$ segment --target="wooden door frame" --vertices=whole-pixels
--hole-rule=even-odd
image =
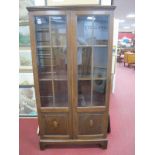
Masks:
[[[106,11],[98,10],[93,11],[87,10],[89,11],[71,11],[71,33],[72,31],[71,38],[72,43],[71,41],[72,61],[72,94],[73,120],[73,138],[77,139],[78,137],[78,113],[83,112],[103,112],[103,114],[105,114],[107,119],[105,120],[106,122],[104,123],[106,129],[108,126],[108,118],[109,102],[110,92],[111,74],[112,55],[113,39],[113,11],[105,10]],[[106,90],[106,95],[105,106],[98,106],[90,107],[82,107],[78,108],[77,105],[78,100],[77,85],[77,36],[77,18],[78,14],[79,16],[86,15],[107,15],[109,16],[108,35],[109,33],[108,44],[108,60],[107,71]]]
[[[61,112],[68,112],[69,116],[69,127],[70,137],[71,139],[73,134],[72,125],[72,94],[71,71],[71,67],[72,65],[70,59],[71,55],[70,44],[70,32],[69,28],[70,20],[70,13],[69,11],[61,10],[45,10],[43,11],[37,11],[29,12],[29,16],[30,34],[31,47],[32,55],[32,59],[34,78],[34,83],[35,91],[36,101],[38,116],[38,120],[40,131],[40,136],[43,136],[44,134],[44,130],[43,123],[44,125],[41,115],[45,113],[52,112],[56,112],[54,113]],[[37,61],[37,54],[36,56],[37,50],[35,49],[37,49],[35,33],[35,24],[34,17],[37,16],[51,16],[54,15],[64,15],[67,17],[66,26],[67,30],[66,34],[67,40],[67,70],[68,74],[67,78],[68,82],[68,107],[43,107],[41,106],[40,95],[38,70]]]

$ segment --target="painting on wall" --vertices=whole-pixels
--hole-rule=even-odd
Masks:
[[[29,47],[30,45],[30,37],[29,26],[20,26],[19,29],[19,46],[22,47]]]
[[[31,51],[29,50],[20,50],[19,52],[20,62],[20,66],[32,66],[32,62]]]
[[[19,23],[28,22],[28,12],[26,8],[28,6],[34,6],[35,5],[35,1],[34,3],[35,0],[19,0]]]
[[[130,32],[119,32],[118,37],[118,47],[128,48],[136,46],[135,45],[135,34]]]
[[[37,114],[36,108],[36,104],[34,103],[36,103],[34,89],[33,87],[31,88],[20,88],[19,91],[19,115],[22,116],[36,116]]]
[[[19,73],[19,85],[34,85],[33,74],[34,73]]]

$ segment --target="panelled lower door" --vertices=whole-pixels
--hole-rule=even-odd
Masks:
[[[73,83],[75,83],[74,94],[73,102],[75,103],[74,112],[75,112],[74,135],[75,138],[85,139],[86,138],[106,138],[107,119],[108,115],[107,109],[107,97],[108,97],[106,92],[109,86],[107,82],[108,76],[108,61],[109,39],[109,14],[104,14],[101,12],[87,12],[76,12],[72,17],[74,20],[74,27],[75,27],[74,31],[75,35],[74,50],[74,76]]]
[[[68,41],[68,27],[69,15],[62,11],[50,11],[47,12],[40,12],[39,14],[33,15],[34,26],[35,34],[35,50],[34,63],[37,64],[36,69],[37,67],[36,83],[34,84],[38,85],[38,89],[36,89],[36,94],[38,94],[37,99],[38,104],[39,120],[41,138],[52,138],[67,139],[72,137],[71,112],[71,104],[70,100],[71,96],[70,83],[70,68],[69,59],[70,55]]]

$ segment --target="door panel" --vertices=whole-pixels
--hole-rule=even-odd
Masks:
[[[108,96],[106,91],[109,86],[108,79],[110,73],[108,72],[109,66],[108,67],[109,53],[109,47],[110,43],[109,38],[110,38],[109,34],[109,30],[110,14],[106,14],[106,12],[95,11],[91,14],[90,12],[84,11],[83,12],[75,11],[72,15],[72,28],[73,34],[72,39],[73,37],[72,51],[74,51],[73,56],[73,83],[75,87],[73,87],[73,116],[75,121],[73,121],[74,137],[77,138],[89,139],[90,138],[105,138],[107,133],[106,131],[107,127],[107,120],[108,116],[107,109],[108,106],[107,97]]]
[[[71,125],[68,113],[44,113],[46,114],[42,114],[42,122],[44,133],[44,135],[51,136],[70,136],[71,134]]]
[[[106,136],[106,122],[107,124],[106,120],[107,116],[106,113],[89,113],[85,112],[87,113],[78,113],[78,130],[77,137],[80,138],[102,138]]]
[[[70,106],[69,99],[70,95],[69,94],[71,90],[69,89],[70,81],[68,76],[70,75],[69,71],[68,59],[69,55],[68,44],[68,36],[67,32],[68,26],[68,20],[69,16],[67,15],[49,15],[45,16],[35,16],[36,49],[37,65],[38,69],[39,87],[41,107],[68,107]]]
[[[109,19],[107,15],[79,15],[81,16],[76,16],[77,21],[76,40],[76,51],[77,79],[77,106],[80,107],[105,106],[106,90],[107,69],[108,55],[108,37],[109,39],[108,30],[108,23]]]

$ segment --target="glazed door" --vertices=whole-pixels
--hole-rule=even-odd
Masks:
[[[37,88],[36,89],[38,108],[39,115],[40,129],[41,135],[45,137],[45,138],[49,136],[55,138],[61,137],[62,138],[71,138],[72,134],[71,127],[72,129],[71,120],[71,90],[69,89],[70,85],[70,68],[69,59],[70,55],[69,48],[69,44],[68,37],[69,39],[68,30],[69,28],[68,23],[69,19],[69,15],[62,11],[57,12],[51,11],[53,12],[44,12],[33,16],[35,35],[35,46],[33,60],[36,67],[36,71],[35,78]]]
[[[93,138],[102,137],[102,138],[106,136],[107,120],[107,116],[108,116],[107,112],[106,112],[108,108],[107,101],[108,96],[107,92],[109,85],[108,81],[109,75],[108,69],[109,55],[109,43],[110,45],[109,38],[109,23],[110,15],[100,12],[95,12],[94,10],[93,14],[88,12],[82,13],[76,12],[74,15],[75,30],[74,28],[75,35],[74,52],[75,50],[74,59],[75,63],[74,64],[74,75],[75,90],[74,88],[75,96],[74,101],[75,105],[74,110],[76,115],[75,116],[76,123],[74,125],[76,129],[75,134],[75,138],[87,138],[85,137]]]

